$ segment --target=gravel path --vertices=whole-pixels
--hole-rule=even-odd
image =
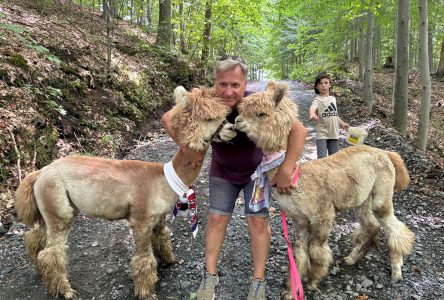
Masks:
[[[403,270],[404,281],[392,285],[390,279],[390,265],[384,235],[379,249],[371,249],[365,257],[354,266],[344,265],[343,258],[351,251],[350,233],[357,226],[351,213],[341,213],[337,215],[335,226],[329,240],[336,260],[329,275],[321,283],[317,292],[306,292],[306,299],[444,299],[444,218],[442,208],[444,193],[443,174],[423,156],[417,153],[393,130],[383,127],[377,120],[367,119],[355,120],[351,114],[347,114],[338,99],[341,116],[352,125],[365,125],[369,130],[368,144],[379,148],[398,151],[404,159],[412,177],[412,182],[407,190],[394,196],[395,214],[413,230],[417,236],[413,254],[405,259]],[[73,226],[69,238],[69,274],[72,285],[78,292],[79,299],[132,299],[133,286],[129,274],[129,262],[134,250],[134,243],[126,221],[109,222],[80,215]],[[159,267],[159,281],[156,290],[159,299],[190,299],[199,285],[204,268],[203,252],[204,232],[208,210],[208,154],[204,168],[196,182],[197,197],[199,205],[200,229],[197,239],[192,240],[187,220],[179,218],[171,224],[173,244],[177,260],[176,265]],[[9,232],[0,238],[0,299],[55,299],[47,295],[40,278],[24,252],[23,241],[24,225],[15,222]],[[217,290],[217,299],[246,299],[252,273],[248,233],[242,205],[243,200],[239,200],[229,226],[219,265],[220,285]],[[270,256],[267,267],[268,299],[279,299],[284,287],[285,271],[287,264],[286,244],[281,231],[279,206],[272,204],[276,211],[271,214],[272,238]],[[153,133],[150,139],[126,158],[166,162],[171,159],[178,147],[160,130]],[[305,123],[313,137],[313,129],[307,118],[308,107],[314,94],[304,86],[290,81],[290,97],[300,105],[301,120]],[[314,138],[308,138],[302,160],[308,160],[316,158]],[[263,90],[265,83],[250,83],[250,89]],[[349,112],[357,107],[347,107]],[[341,141],[341,147],[348,146]]]

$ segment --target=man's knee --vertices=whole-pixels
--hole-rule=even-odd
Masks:
[[[266,217],[247,217],[247,220],[250,232],[255,233],[255,232],[262,233],[266,232],[271,233],[271,230],[269,224],[269,219]]]
[[[223,215],[210,213],[209,217],[208,224],[207,226],[211,226],[213,228],[225,228],[227,225],[231,217],[231,215]]]

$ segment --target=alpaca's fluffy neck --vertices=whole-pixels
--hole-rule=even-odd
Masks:
[[[180,148],[173,159],[172,164],[173,162],[173,167],[176,173],[185,185],[190,186],[194,181],[197,177],[202,167],[204,158],[207,151],[201,152],[197,152],[202,155],[202,159],[199,160],[199,162],[193,162],[185,155],[184,151]]]

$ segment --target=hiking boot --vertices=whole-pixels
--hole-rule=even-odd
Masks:
[[[254,279],[250,287],[249,292],[247,299],[248,300],[266,300],[266,285],[265,280],[261,279]]]
[[[196,293],[196,299],[199,300],[211,300],[215,299],[215,288],[218,284],[219,283],[219,279],[218,275],[213,275],[207,272],[206,273],[201,283],[199,288]]]

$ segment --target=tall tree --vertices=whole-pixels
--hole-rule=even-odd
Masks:
[[[364,82],[364,100],[370,112],[372,112],[373,101],[372,98],[372,75],[373,67],[372,60],[373,54],[372,56],[373,50],[372,52],[373,38],[374,17],[373,8],[371,2],[368,8],[367,21],[367,29],[365,61]]]
[[[212,0],[206,0],[205,11],[205,22],[203,34],[203,44],[201,56],[201,61],[205,63],[208,59],[209,54],[210,50],[209,48],[210,46],[212,19]]]
[[[398,0],[398,6],[397,49],[396,72],[395,90],[394,121],[395,128],[402,134],[406,133],[407,114],[408,92],[409,57],[409,38],[410,0]]]
[[[159,23],[158,27],[156,43],[157,45],[169,48],[171,45],[172,30],[171,17],[171,0],[159,0]]]
[[[419,46],[419,63],[421,76],[422,92],[421,112],[418,129],[416,144],[419,149],[423,151],[426,149],[427,142],[430,107],[431,87],[428,51],[428,17],[427,15],[428,11],[427,0],[419,0],[420,30],[419,37],[420,41]]]
[[[186,47],[185,38],[185,29],[184,10],[184,0],[180,0],[179,7],[179,14],[180,22],[179,31],[180,29],[179,36],[179,46],[181,53],[185,54],[188,52]]]
[[[435,75],[444,76],[444,37],[443,35],[442,41],[440,55],[440,57],[437,70]]]
[[[362,83],[364,79],[364,68],[365,62],[364,58],[365,48],[364,50],[365,44],[365,31],[364,20],[365,20],[364,16],[361,16],[360,26],[359,49],[358,47],[359,55],[359,78]]]

